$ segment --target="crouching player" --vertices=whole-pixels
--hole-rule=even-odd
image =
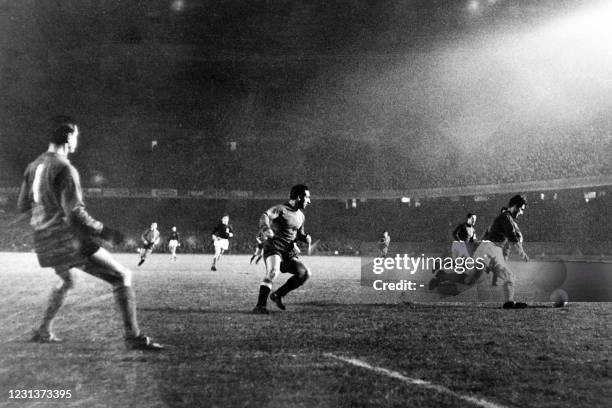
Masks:
[[[311,274],[310,269],[300,260],[294,245],[296,241],[311,244],[311,237],[304,232],[304,225],[305,217],[303,211],[310,203],[310,193],[308,187],[304,185],[295,185],[290,192],[290,198],[287,203],[274,206],[266,211],[260,219],[260,226],[267,239],[264,243],[264,260],[266,267],[266,275],[260,285],[257,304],[253,310],[253,314],[267,314],[267,296],[282,310],[286,310],[282,300],[289,292],[296,289],[304,284]],[[293,274],[277,291],[271,293],[273,281],[280,272]]]
[[[479,258],[484,259],[488,268],[493,274],[493,282],[502,281],[502,285],[504,293],[503,309],[518,309],[527,307],[526,303],[514,301],[514,284],[515,278],[514,273],[507,262],[507,257],[510,247],[514,247],[522,259],[527,262],[529,259],[522,246],[522,235],[516,222],[516,219],[523,214],[526,208],[526,199],[520,195],[515,195],[509,200],[508,208],[497,217],[489,228],[483,240],[474,253],[474,258]],[[478,280],[479,276],[477,275],[466,279],[467,282]]]
[[[482,280],[484,271],[493,272],[493,282],[499,280],[503,282],[504,300],[503,309],[521,309],[527,307],[526,303],[514,302],[514,286],[515,276],[507,261],[507,254],[511,246],[515,247],[520,256],[526,261],[530,261],[522,246],[522,235],[515,220],[526,210],[526,199],[520,195],[515,195],[509,201],[508,208],[498,215],[487,231],[483,239],[474,252],[473,257],[477,264],[482,263],[480,267],[475,268],[461,275],[443,270],[437,271],[436,276],[430,283],[429,287],[431,291],[444,282],[449,282],[463,284],[470,286],[477,284]]]

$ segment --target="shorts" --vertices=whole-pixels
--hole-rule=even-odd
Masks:
[[[168,244],[169,249],[172,251],[177,250],[175,249],[179,246],[179,242],[176,240],[170,240]]]
[[[229,240],[227,239],[220,238],[215,240],[214,240],[213,244],[215,249],[215,251],[224,250],[224,251],[228,250],[229,246]]]
[[[298,255],[295,251],[293,243],[288,243],[272,238],[265,241],[263,245],[264,253],[264,259],[270,256],[277,255],[281,257],[283,261],[286,259],[290,259]]]
[[[34,231],[34,246],[40,266],[43,267],[73,267],[87,262],[89,257],[93,255],[101,246],[95,242],[91,238],[84,236],[79,236],[64,226],[56,225],[43,230],[38,230]]]

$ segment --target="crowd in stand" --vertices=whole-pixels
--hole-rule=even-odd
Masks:
[[[419,207],[394,200],[369,200],[357,203],[356,208],[334,200],[316,200],[308,209],[306,228],[317,243],[316,254],[357,255],[368,252],[384,230],[388,230],[392,238],[392,248],[401,242],[410,243],[409,247],[416,253],[421,251],[439,253],[448,249],[454,227],[470,212],[478,214],[476,229],[480,237],[508,198],[506,194],[492,196],[486,201],[475,201],[473,197],[422,199]],[[255,200],[191,200],[169,199],[158,200],[125,198],[89,199],[88,206],[91,213],[122,229],[128,238],[126,242],[118,251],[132,252],[138,248],[141,230],[154,221],[159,224],[162,239],[161,248],[166,250],[166,239],[171,226],[177,226],[183,240],[180,252],[209,253],[213,250],[210,234],[221,213],[229,213],[236,237],[231,242],[230,253],[252,253],[258,228],[258,216],[275,201]],[[526,247],[533,255],[572,254],[596,255],[612,253],[612,190],[600,189],[595,197],[587,202],[581,189],[560,191],[555,195],[547,191],[543,198],[539,193],[528,193],[528,209],[519,223],[526,240]],[[30,249],[31,233],[27,218],[20,218],[9,201],[0,216],[0,250],[21,251]]]

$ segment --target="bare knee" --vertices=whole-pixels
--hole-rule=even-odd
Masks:
[[[131,286],[132,282],[132,272],[129,268],[121,267],[123,268],[118,268],[117,272],[116,270],[117,276],[117,280],[115,284],[113,285],[116,287]]]

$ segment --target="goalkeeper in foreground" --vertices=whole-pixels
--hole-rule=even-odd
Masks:
[[[18,206],[20,211],[31,215],[30,223],[34,230],[34,247],[41,267],[52,267],[61,280],[52,290],[41,325],[33,333],[32,342],[53,343],[62,341],[51,332],[52,322],[62,305],[68,292],[74,285],[76,271],[81,270],[107,282],[112,285],[115,300],[123,320],[126,344],[129,349],[158,350],[164,348],[141,333],[137,323],[135,294],[132,288],[132,272],[116,261],[108,251],[100,246],[99,239],[119,244],[123,241],[123,236],[90,216],[84,206],[79,175],[68,159],[68,155],[76,150],[79,132],[76,122],[71,118],[62,116],[53,118],[50,129],[48,150],[27,166],[20,192]]]

